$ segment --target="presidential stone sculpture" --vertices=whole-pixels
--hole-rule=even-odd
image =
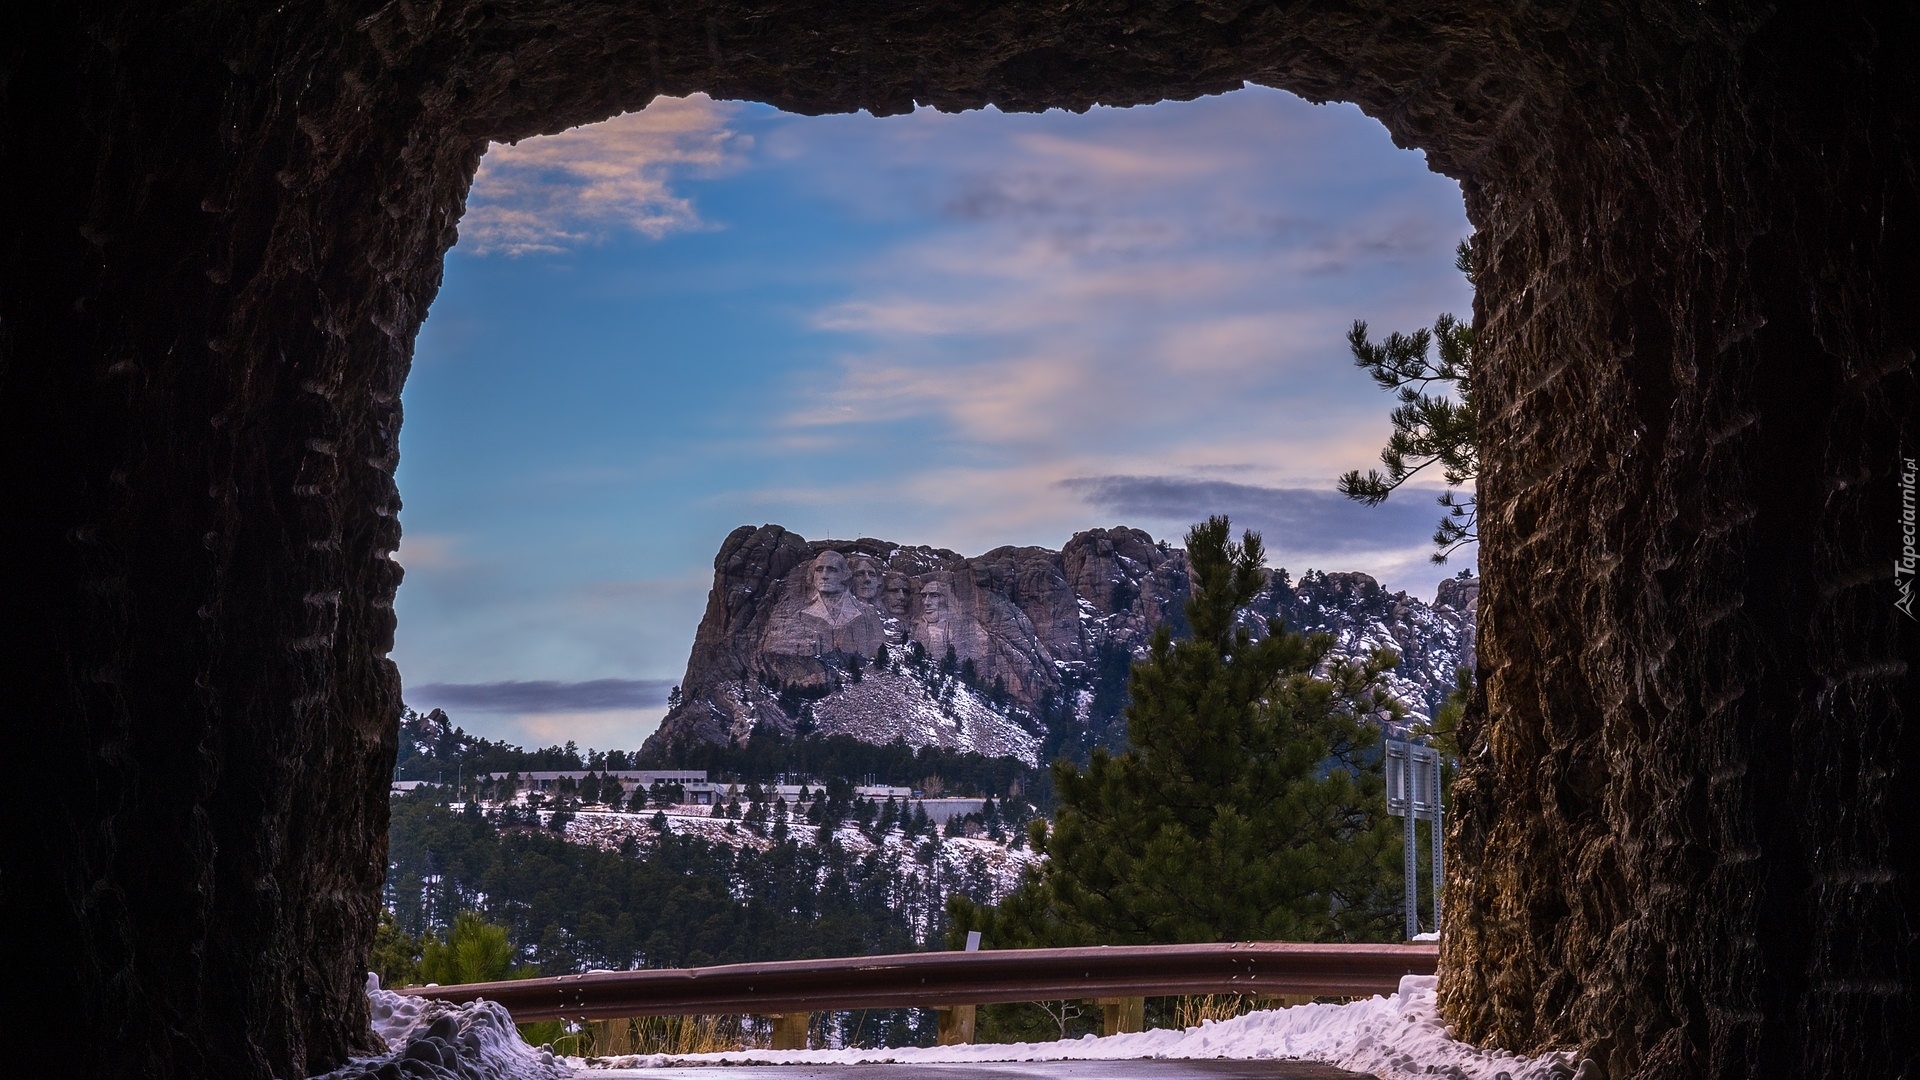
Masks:
[[[1099,529],[1075,535],[1059,550],[1008,546],[976,556],[873,539],[809,541],[777,526],[736,529],[716,556],[714,587],[683,678],[683,699],[651,741],[743,742],[760,730],[849,735],[882,743],[893,740],[1027,756],[1038,751],[1037,733],[1048,724],[1095,724],[1093,692],[1108,681],[1125,678],[1124,658],[1142,654],[1154,628],[1167,621],[1180,633],[1187,574],[1184,553],[1136,529]],[[1404,658],[1395,691],[1415,713],[1429,714],[1452,687],[1455,666],[1471,662],[1475,582],[1451,582],[1433,605],[1385,590],[1363,574],[1313,574],[1296,585],[1262,594],[1259,613],[1298,628],[1333,632],[1355,654],[1389,646]],[[966,686],[952,686],[946,672],[966,674]]]

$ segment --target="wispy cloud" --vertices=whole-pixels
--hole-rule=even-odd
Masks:
[[[563,740],[573,740],[588,746],[637,748],[657,728],[665,712],[664,704],[656,708],[602,710],[598,711],[531,714],[516,717],[508,730],[525,743],[557,743]]]
[[[473,197],[461,225],[461,250],[469,255],[555,253],[600,239],[613,230],[627,230],[654,237],[704,226],[694,203],[671,186],[677,174],[709,175],[739,163],[752,140],[727,126],[735,107],[696,95],[684,99],[660,98],[641,111],[563,133],[493,146],[483,159],[473,189]]]
[[[1183,445],[1187,458],[1245,461],[1249,442],[1292,444],[1277,461],[1318,457],[1332,426],[1368,424],[1387,411],[1345,359],[1344,330],[1357,313],[1382,326],[1417,325],[1432,318],[1427,300],[1463,227],[1434,212],[1431,190],[1330,181],[1351,159],[1328,113],[1263,90],[1205,110],[1093,111],[1069,133],[1047,117],[951,117],[920,113],[883,125],[787,126],[771,138],[784,161],[807,163],[806,175],[833,177],[832,197],[923,208],[919,226],[882,251],[842,298],[813,312],[811,327],[845,339],[838,372],[797,386],[783,424],[814,431],[915,421],[921,449],[1061,457],[1095,445],[1118,455],[1209,433],[1212,449]],[[1274,431],[1282,402],[1302,405],[1315,419]],[[1373,294],[1363,306],[1352,299],[1357,286]]]
[[[1442,512],[1427,492],[1410,488],[1381,506],[1365,507],[1328,489],[1264,487],[1216,480],[1165,476],[1100,476],[1068,479],[1058,485],[1101,510],[1130,520],[1191,523],[1219,513],[1230,516],[1237,527],[1258,530],[1271,548],[1325,555],[1354,555],[1418,547],[1426,540]]]
[[[456,569],[464,565],[465,561],[459,552],[460,536],[408,531],[403,534],[401,545],[393,554],[392,558],[408,571],[436,571]]]
[[[481,712],[527,714],[582,713],[663,706],[674,680],[659,679],[608,679],[572,682],[542,680],[477,683],[429,683],[407,689],[406,696],[415,707],[463,708]]]

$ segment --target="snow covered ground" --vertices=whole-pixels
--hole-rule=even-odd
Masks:
[[[1576,1067],[1566,1053],[1524,1058],[1501,1051],[1485,1051],[1450,1038],[1435,1008],[1434,976],[1408,976],[1402,980],[1400,992],[1340,1005],[1312,1004],[1255,1012],[1234,1019],[1179,1031],[1163,1030],[1046,1043],[988,1044],[919,1048],[782,1051],[758,1050],[719,1054],[566,1060],[581,1077],[604,1080],[622,1077],[644,1078],[650,1068],[705,1065],[850,1064],[887,1062],[909,1064],[954,1064],[1011,1061],[1162,1059],[1290,1059],[1316,1061],[1390,1080],[1565,1080],[1574,1076]]]
[[[409,1077],[455,1080],[559,1080],[570,1073],[578,1080],[644,1080],[650,1069],[684,1066],[883,1063],[917,1064],[1164,1059],[1286,1059],[1315,1061],[1389,1080],[1572,1080],[1577,1071],[1569,1054],[1556,1053],[1530,1058],[1476,1048],[1450,1038],[1435,1008],[1434,976],[1407,976],[1398,993],[1339,1005],[1311,1004],[1264,1011],[1180,1031],[1164,1030],[1045,1043],[991,1044],[919,1048],[782,1051],[758,1050],[718,1054],[557,1060],[546,1050],[529,1048],[515,1036],[505,1010],[490,1001],[459,1006],[393,994],[369,979],[374,1028],[390,1050],[385,1054],[358,1060],[320,1080],[350,1080]]]
[[[978,692],[953,678],[936,679],[937,688],[910,671],[875,670],[859,682],[843,684],[837,692],[812,706],[820,736],[842,734],[882,745],[898,737],[913,747],[932,745],[951,750],[970,751],[989,756],[1009,756],[1037,765],[1040,738],[1006,710],[996,708]]]
[[[566,1080],[574,1071],[545,1048],[530,1048],[519,1036],[507,1011],[496,1002],[482,1001],[461,1005],[400,995],[382,988],[377,977],[370,974],[367,983],[373,1031],[388,1049],[383,1053],[354,1059],[348,1064],[314,1080]]]

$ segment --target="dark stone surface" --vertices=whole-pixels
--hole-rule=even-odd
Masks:
[[[484,141],[551,132],[695,89],[805,111],[1119,105],[1222,91],[1247,80],[1356,102],[1463,185],[1484,273],[1476,312],[1484,399],[1482,698],[1470,719],[1441,1001],[1461,1033],[1524,1050],[1567,1041],[1593,1047],[1616,1076],[1910,1076],[1915,1009],[1917,830],[1899,795],[1915,786],[1916,625],[1892,609],[1900,455],[1915,449],[1916,35],[1912,5],[1546,2],[832,4],[606,0],[293,0],[280,2],[10,4],[0,10],[0,440],[7,543],[6,710],[18,760],[58,781],[7,790],[6,919],[64,950],[15,1020],[84,1075],[260,1077],[320,1071],[365,1042],[361,973],[379,881],[399,684],[391,664],[399,390]]]
[[[1586,99],[1466,186],[1480,260],[1482,471],[1481,697],[1468,716],[1442,954],[1441,1010],[1466,1034],[1521,1048],[1556,1042],[1589,1047],[1611,1076],[1914,1076],[1917,827],[1899,792],[1916,781],[1917,624],[1894,609],[1900,457],[1920,455],[1914,359],[1920,200],[1915,199],[1915,71],[1886,50],[1913,40],[1911,23],[1872,25],[1844,10],[1752,12],[1695,22],[1675,12],[1648,37],[1577,33]]]

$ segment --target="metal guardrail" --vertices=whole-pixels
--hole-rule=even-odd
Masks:
[[[614,972],[400,990],[402,994],[463,1002],[483,998],[501,1003],[520,1021],[551,1019],[593,1020],[655,1015],[774,1014],[877,1008],[932,1007],[1021,1001],[1213,994],[1358,996],[1395,991],[1402,975],[1435,973],[1437,945],[1234,943],[1178,945],[938,952]]]

